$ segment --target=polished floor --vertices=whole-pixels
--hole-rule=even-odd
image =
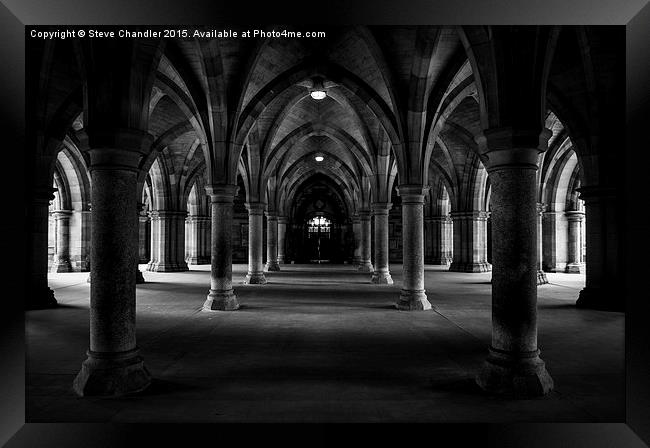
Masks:
[[[490,273],[473,274],[451,273],[440,267],[426,266],[426,290],[435,311],[405,312],[393,308],[401,284],[401,265],[392,266],[394,286],[379,286],[369,283],[369,276],[344,265],[282,265],[282,271],[268,274],[268,285],[242,285],[247,266],[235,265],[232,273],[241,309],[234,312],[201,312],[209,283],[209,266],[199,266],[186,273],[143,273],[147,283],[137,286],[137,334],[140,350],[155,381],[145,393],[121,398],[77,398],[70,388],[88,345],[89,273],[50,274],[50,283],[61,306],[53,309],[26,312],[27,364],[26,422],[535,422],[612,422],[624,420],[624,314],[578,309],[573,304],[584,283],[584,275],[548,274],[550,284],[538,287],[539,347],[557,387],[549,396],[539,399],[519,400],[486,395],[474,384],[473,377],[486,355],[490,337]]]

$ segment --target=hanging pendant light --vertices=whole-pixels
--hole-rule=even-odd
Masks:
[[[313,80],[313,85],[310,90],[310,94],[311,98],[318,101],[324,99],[327,95],[323,82],[322,78],[316,77]]]

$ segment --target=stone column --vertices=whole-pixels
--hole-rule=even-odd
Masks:
[[[271,213],[267,213],[267,261],[265,267],[265,271],[279,271],[280,267],[278,263],[278,218],[276,214]]]
[[[568,222],[568,255],[567,264],[565,272],[568,273],[581,273],[581,240],[580,229],[582,221],[584,217],[584,212],[578,211],[566,211],[566,215]]]
[[[137,213],[139,225],[138,248],[138,264],[148,263],[150,259],[150,255],[148,250],[150,241],[150,236],[147,235],[148,223],[148,215],[144,208],[145,204],[141,203],[137,203]],[[146,283],[144,277],[138,266],[136,268],[136,284]]]
[[[372,273],[374,270],[371,260],[371,231],[370,210],[362,210],[359,212],[361,244],[360,249],[360,259],[358,271]]]
[[[487,261],[487,212],[483,211],[452,211],[450,215],[453,221],[453,260],[448,271],[459,272],[486,272],[491,270],[491,266]]]
[[[188,231],[188,252],[187,263],[191,265],[210,264],[210,259],[209,249],[210,245],[210,216],[189,215],[186,220]]]
[[[589,186],[579,188],[580,196],[585,202],[586,240],[586,262],[584,267],[586,276],[586,286],[580,293],[576,306],[581,307],[614,311],[624,311],[625,307],[624,295],[620,294],[620,288],[623,281],[623,273],[621,269],[620,236],[618,231],[620,215],[619,207],[619,201],[616,190],[611,187]]]
[[[141,391],[150,385],[151,377],[138,353],[136,342],[136,276],[138,257],[138,246],[137,185],[138,166],[141,155],[137,150],[89,149],[92,186],[92,207],[91,258],[92,262],[90,290],[90,346],[80,371],[73,383],[74,390],[81,396],[94,395],[119,395]],[[129,133],[114,137],[115,142],[128,142],[143,137]],[[141,146],[149,147],[151,141]]]
[[[543,230],[542,235],[543,239],[542,268],[545,272],[564,272],[566,267],[568,242],[566,238],[568,231],[568,223],[565,218],[564,211],[548,210],[548,206],[542,215]]]
[[[548,284],[548,280],[546,275],[542,268],[543,240],[543,214],[546,208],[545,204],[537,203],[537,209],[536,207],[537,215],[537,285]]]
[[[234,197],[237,191],[238,187],[234,185],[212,185],[205,188],[211,199],[211,278],[210,291],[203,307],[204,311],[226,310],[227,311],[239,309],[239,304],[232,287],[232,222]]]
[[[451,263],[453,259],[453,240],[454,236],[453,231],[453,222],[450,216],[448,214],[445,219],[442,223],[444,231],[444,246],[443,244],[444,252],[443,252],[446,256],[447,264]]]
[[[51,268],[51,272],[57,273],[66,272],[72,272],[72,267],[70,259],[70,222],[73,211],[69,210],[55,210],[53,214],[56,224],[56,243],[55,241],[56,252],[54,256],[54,262]]]
[[[430,262],[434,265],[448,265],[451,261],[449,256],[450,252],[450,246],[449,229],[451,222],[447,216],[437,216],[424,219],[429,223],[431,235],[431,251]]]
[[[29,240],[30,246],[27,253],[29,274],[27,278],[27,300],[25,305],[27,309],[38,309],[49,308],[58,306],[53,292],[48,285],[48,231],[49,207],[50,201],[54,199],[53,193],[56,189],[48,188],[36,189],[33,193],[29,219],[28,223],[30,227],[30,236]]]
[[[431,217],[426,216],[424,219],[424,246],[425,244],[424,256],[425,264],[431,264],[433,251],[433,222]]]
[[[279,216],[277,221],[278,227],[278,238],[277,251],[278,255],[277,258],[278,264],[285,264],[285,243],[286,231],[288,222],[288,218],[283,216]]]
[[[187,215],[187,211],[155,210],[150,212],[152,227],[152,256],[147,268],[148,271],[159,272],[180,272],[187,271],[188,267],[185,258],[185,252],[184,248],[185,240],[185,219]]]
[[[245,284],[266,284],[266,279],[263,270],[263,264],[262,260],[263,254],[263,214],[266,205],[263,203],[245,203],[249,214],[248,271],[245,280]]]
[[[492,208],[491,212],[493,249],[492,258],[492,339],[488,357],[476,378],[478,385],[488,392],[510,394],[520,397],[542,396],[553,389],[553,381],[540,358],[537,343],[537,288],[536,283],[537,261],[537,243],[536,174],[539,152],[537,148],[513,148],[513,141],[526,141],[522,136],[499,129],[477,140],[482,151],[486,156],[486,165],[492,188]],[[530,136],[529,141],[538,140],[544,147],[550,133],[545,132],[539,137]]]
[[[389,211],[392,207],[392,203],[372,203],[372,214],[374,218],[375,232],[374,231],[375,245],[375,269],[371,281],[378,284],[394,284],[389,269],[389,216]]]
[[[138,203],[139,234],[139,264],[149,263],[151,258],[150,249],[150,231],[148,230],[149,226],[149,217],[144,208],[146,204]]]
[[[362,239],[361,228],[361,219],[358,213],[352,216],[352,223],[354,243],[353,262],[353,267],[359,268],[361,264]]]
[[[425,293],[424,284],[424,260],[423,215],[424,196],[428,188],[420,185],[400,185],[398,189],[402,204],[402,217],[403,227],[402,231],[403,245],[403,282],[401,294],[395,306],[401,310],[427,310],[432,308]]]

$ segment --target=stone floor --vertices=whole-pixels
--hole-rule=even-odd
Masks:
[[[484,359],[490,339],[490,273],[472,274],[447,272],[442,267],[426,266],[426,290],[435,310],[424,312],[397,311],[393,308],[401,283],[401,266],[391,266],[395,286],[371,285],[369,275],[355,272],[350,266],[282,265],[282,271],[268,274],[268,285],[242,285],[247,267],[235,264],[232,275],[241,306],[239,312],[201,312],[209,283],[209,266],[199,266],[186,273],[143,273],[147,283],[137,286],[138,346],[155,381],[144,394],[115,399],[77,398],[70,388],[83,360],[88,341],[89,273],[51,274],[50,283],[61,306],[53,310],[28,311],[26,315],[27,353],[27,422],[387,422],[612,422],[624,420],[624,314],[578,309],[573,304],[584,282],[584,275],[548,274],[550,285],[539,286],[539,347],[557,387],[549,396],[540,399],[518,400],[486,395],[473,383],[473,375]]]

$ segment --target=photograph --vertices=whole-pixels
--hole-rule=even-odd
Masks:
[[[307,436],[338,444],[344,428],[368,443],[408,443],[437,434],[440,445],[481,446],[645,447],[650,445],[650,356],[643,268],[650,230],[643,216],[648,138],[650,5],[626,6],[614,17],[597,15],[617,5],[605,2],[591,16],[539,16],[534,9],[483,16],[484,4],[465,17],[452,6],[438,18],[420,3],[395,18],[383,1],[367,19],[354,6],[336,23],[269,18],[268,24],[211,6],[169,16],[176,3],[145,22],[145,6],[133,6],[133,18],[104,5],[71,13],[4,8],[6,62],[4,77],[6,127],[18,137],[6,147],[7,189],[18,218],[3,226],[5,250],[17,254],[5,281],[16,287],[5,318],[2,444],[8,446],[108,446],[197,444],[212,435],[252,443],[279,441],[291,432],[292,442],[307,443]]]

